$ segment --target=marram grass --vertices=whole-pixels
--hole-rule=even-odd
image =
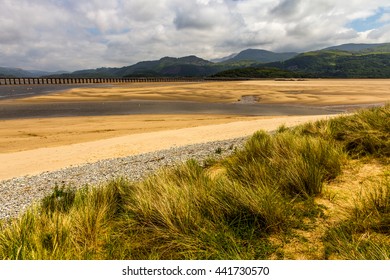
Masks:
[[[362,110],[352,115],[345,115],[326,121],[319,121],[312,123],[308,123],[293,129],[295,133],[302,135],[308,135],[320,137],[324,139],[330,139],[338,142],[351,157],[358,157],[370,155],[377,157],[390,157],[390,104],[386,104],[385,106]]]
[[[291,196],[300,195],[298,196],[309,197],[321,193],[323,182],[334,178],[340,173],[343,156],[342,150],[332,142],[317,138],[306,136],[298,136],[289,131],[285,131],[272,136],[263,132],[257,132],[247,142],[245,148],[226,160],[225,163],[229,176],[233,179],[247,185],[252,185],[265,184],[277,189],[282,193]]]

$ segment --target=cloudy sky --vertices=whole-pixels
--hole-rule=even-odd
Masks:
[[[178,57],[193,54],[206,59],[218,58],[249,48],[260,48],[275,51],[306,51],[344,43],[375,43],[390,42],[390,4],[389,0],[238,0],[0,0],[0,66],[54,71],[59,70],[73,70],[102,67],[113,67],[130,65],[142,60],[152,60],[167,56]]]

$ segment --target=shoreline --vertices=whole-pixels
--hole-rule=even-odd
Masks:
[[[130,181],[138,181],[161,168],[166,167],[171,167],[190,159],[194,159],[201,161],[213,157],[219,158],[230,154],[235,149],[243,145],[247,137],[196,144],[179,147],[172,147],[167,149],[123,157],[106,159],[91,163],[87,163],[76,166],[71,166],[57,170],[44,172],[31,176],[22,176],[0,181],[0,220],[15,217],[21,214],[30,207],[52,192],[56,186],[61,187],[70,187],[74,189],[78,189],[87,186],[99,186],[112,180],[123,178]],[[216,153],[217,149],[221,151],[221,153]]]
[[[91,86],[95,88],[113,88],[116,86],[113,84],[77,84],[59,85],[61,84],[55,85],[48,84],[42,85],[25,85],[0,85],[0,101],[4,101],[9,102],[16,101],[21,99],[41,96],[45,95],[58,93],[74,89],[90,88]]]
[[[345,110],[329,107],[310,106],[297,104],[292,105],[288,104],[234,103],[207,103],[187,101],[149,101],[145,100],[137,101],[132,101],[78,102],[57,102],[48,104],[46,103],[22,103],[0,104],[0,120],[8,120],[36,118],[86,117],[99,116],[116,116],[121,115],[125,116],[140,115],[185,115],[194,114],[225,115],[248,116],[263,116],[316,115],[322,115],[342,113]],[[363,104],[360,106],[367,106],[367,104]]]

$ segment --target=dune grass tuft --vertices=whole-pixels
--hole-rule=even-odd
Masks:
[[[287,195],[293,196],[297,195],[305,197],[310,197],[321,193],[323,182],[334,178],[340,173],[343,154],[340,148],[331,142],[318,138],[307,136],[298,136],[288,131],[284,131],[272,136],[263,132],[258,132],[249,139],[244,149],[238,152],[231,157],[227,159],[225,164],[229,175],[231,178],[247,185],[253,185],[262,184],[278,190]]]
[[[309,123],[294,129],[297,134],[317,136],[326,139],[332,139],[340,143],[347,152],[353,157],[358,157],[371,155],[377,157],[390,157],[390,104],[386,104],[385,106],[362,110],[357,111],[355,114],[342,116],[325,121],[320,121],[313,123]]]

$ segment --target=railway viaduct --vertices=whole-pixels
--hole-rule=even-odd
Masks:
[[[37,78],[18,78],[0,77],[0,85],[26,85],[65,84],[92,84],[115,83],[134,83],[157,82],[189,82],[200,81],[204,79],[198,78],[166,78],[162,77],[130,78],[47,78],[43,77]]]

